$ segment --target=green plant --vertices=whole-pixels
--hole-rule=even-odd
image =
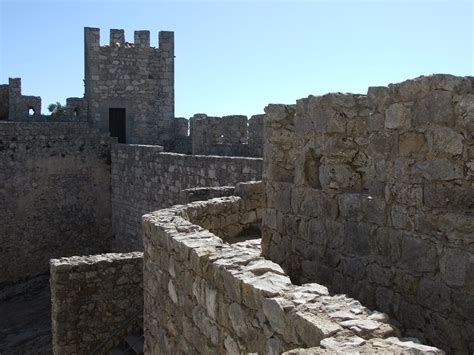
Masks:
[[[65,106],[64,106],[59,102],[55,102],[57,103],[53,103],[48,106],[48,109],[52,116],[60,116],[65,114],[66,110]]]

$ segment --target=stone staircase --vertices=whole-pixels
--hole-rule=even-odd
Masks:
[[[126,337],[123,345],[119,348],[115,348],[111,350],[110,355],[139,355],[144,354],[144,335],[131,335]]]

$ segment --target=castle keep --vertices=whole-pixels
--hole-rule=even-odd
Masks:
[[[171,124],[174,117],[174,37],[172,32],[159,32],[159,47],[150,46],[150,31],[135,31],[133,45],[126,42],[123,30],[110,30],[110,44],[106,46],[100,46],[100,29],[92,28],[84,28],[85,46],[85,99],[88,110],[88,118],[93,125],[101,130],[112,132],[112,136],[117,136],[119,143],[163,144],[170,139]]]
[[[474,351],[474,214],[474,78],[439,74],[369,89],[366,95],[334,93],[300,99],[294,105],[269,104],[264,115],[211,117],[201,112],[188,119],[174,117],[174,33],[159,32],[158,47],[151,46],[149,31],[136,31],[133,43],[126,40],[123,30],[111,30],[109,45],[100,46],[100,29],[85,28],[85,97],[67,99],[64,115],[41,116],[41,98],[22,95],[20,78],[0,86],[0,286],[5,288],[40,273],[50,272],[52,308],[52,351],[56,354],[124,353],[133,334],[146,354],[203,353],[319,354],[328,352],[391,353],[468,353]]]

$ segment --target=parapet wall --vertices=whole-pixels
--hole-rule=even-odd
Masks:
[[[205,114],[196,114],[188,120],[182,117],[172,119],[171,138],[164,146],[166,151],[186,154],[201,155],[235,156],[254,157],[263,157],[263,115],[255,115],[248,118],[242,115],[234,115],[219,117],[210,117]]]
[[[41,98],[37,96],[28,96],[22,95],[21,90],[21,78],[9,78],[9,82],[8,89],[9,92],[8,97],[8,104],[9,108],[8,113],[8,119],[12,121],[24,119],[24,118],[29,116],[30,109],[33,110],[33,116],[37,116],[41,115]]]
[[[382,351],[389,353],[417,353],[422,351],[438,354],[444,353],[436,349],[396,338],[397,330],[390,324],[386,315],[378,312],[371,312],[358,302],[343,295],[330,296],[327,288],[317,284],[294,285],[279,265],[260,257],[259,239],[245,240],[245,228],[257,221],[249,215],[258,216],[257,210],[263,206],[262,185],[254,184],[237,185],[236,193],[242,196],[224,197],[161,210],[144,216],[144,315],[145,353],[150,354],[198,353],[203,354],[239,354],[246,353],[279,354],[286,350],[304,347],[321,346],[322,350],[352,351],[361,349],[369,352]],[[233,244],[225,243],[232,240]]]
[[[9,84],[0,85],[0,120],[18,121],[25,122],[73,122],[86,121],[87,117],[87,110],[83,98],[71,97],[66,99],[66,104],[62,114],[46,115],[41,114],[41,97],[37,96],[25,96],[21,94],[21,78],[9,78]]]
[[[204,156],[193,156],[162,152],[162,148],[158,146],[130,145],[117,144],[112,147],[112,214],[115,239],[114,251],[134,251],[142,249],[142,235],[141,216],[148,212],[168,207],[181,202],[181,190],[202,186],[214,187],[219,186],[234,185],[239,181],[261,180],[262,159],[256,158],[247,158]]]
[[[263,221],[263,255],[282,265],[296,283],[321,282],[335,292],[345,292],[371,307],[375,306],[398,320],[406,332],[447,350],[461,352],[474,351],[474,310],[472,301],[474,297],[474,216],[472,212],[474,207],[474,103],[473,78],[444,75],[433,75],[383,87],[368,88],[368,95],[330,94],[298,100],[296,105],[271,105],[266,108],[265,126],[264,180],[266,184],[267,206]]]
[[[90,129],[86,123],[12,122],[0,122],[0,255],[0,283],[10,282],[48,270],[49,258],[97,253],[108,251],[111,245],[110,166],[110,138]]]
[[[238,115],[218,117],[210,117],[204,114],[195,114],[190,120],[190,137],[192,144],[192,154],[197,155],[243,156],[252,156],[261,157],[263,148],[263,115],[255,115],[248,119],[247,116]]]
[[[123,343],[126,336],[141,334],[143,322],[143,302],[142,253],[131,253],[127,254],[107,254],[56,259],[51,260],[52,331],[53,337],[53,350],[55,355],[84,354],[104,354]]]

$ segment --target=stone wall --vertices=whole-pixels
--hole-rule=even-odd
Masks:
[[[330,296],[326,287],[316,284],[294,285],[279,265],[260,257],[259,239],[245,240],[245,235],[240,232],[258,220],[248,216],[257,216],[263,205],[263,189],[260,183],[238,185],[235,192],[241,196],[224,197],[161,210],[144,216],[144,316],[145,354],[167,353],[238,354],[246,353],[279,354],[286,350],[304,347],[320,346],[324,349],[348,351],[363,347],[366,351],[409,352],[428,351],[434,354],[443,354],[440,350],[396,338],[397,330],[390,324],[387,316],[378,312],[371,312],[358,302],[343,295]],[[239,233],[241,238],[233,239]]]
[[[320,281],[335,292],[345,292],[371,307],[375,306],[398,320],[407,334],[419,337],[447,350],[463,352],[474,351],[474,263],[472,238],[474,234],[474,139],[474,97],[471,78],[446,75],[433,75],[383,87],[370,87],[367,95],[331,94],[298,100],[296,105],[271,105],[266,108],[266,123],[264,180],[266,184],[267,206],[263,222],[263,254],[281,265],[297,283]]]
[[[22,95],[21,88],[21,78],[9,78],[9,83],[8,88],[9,92],[8,99],[8,106],[9,108],[8,119],[12,121],[19,120],[29,116],[30,109],[34,110],[32,116],[37,116],[41,115],[41,98],[37,96],[28,96]]]
[[[263,156],[264,134],[264,115],[253,115],[248,121],[248,144],[252,153],[250,154],[253,156],[259,156],[259,157]]]
[[[0,120],[7,120],[9,115],[9,85],[5,84],[4,85],[0,85]]]
[[[219,157],[205,156],[193,156],[162,152],[162,148],[158,146],[130,145],[115,144],[112,149],[112,214],[115,239],[114,251],[134,251],[142,249],[142,237],[141,216],[148,212],[167,207],[180,202],[180,191],[192,187],[207,186],[212,187],[230,185],[235,185],[238,181],[261,180],[262,159],[252,158]]]
[[[0,265],[0,282],[11,282],[41,272],[47,271],[49,258],[73,255],[90,254],[109,250],[111,245],[110,168],[110,139],[88,128],[87,124],[71,123],[28,123],[0,121],[0,202]]]
[[[185,189],[180,192],[180,204],[185,204],[196,201],[202,201],[218,197],[225,197],[234,195],[235,187],[233,186],[220,186],[218,187],[202,187]]]
[[[123,343],[126,336],[141,334],[143,319],[143,302],[142,253],[130,253],[128,254],[107,254],[56,259],[51,260],[52,329],[53,339],[53,350],[55,355],[65,354],[104,354]]]
[[[192,154],[197,155],[244,156],[250,156],[261,157],[263,145],[263,115],[253,115],[249,121],[246,116],[240,115],[235,115],[219,117],[210,117],[205,114],[195,114],[190,120],[190,137],[192,144]]]
[[[83,98],[74,97],[70,97],[66,99],[66,105],[65,107],[66,115],[70,117],[74,117],[79,121],[86,121],[87,119],[87,109],[85,101]]]
[[[110,30],[110,45],[100,46],[100,29],[86,27],[84,31],[85,41],[85,99],[87,103],[89,120],[102,131],[109,132],[109,108],[120,108],[125,109],[126,121],[126,143],[155,144],[163,144],[170,139],[171,122],[174,117],[174,33],[162,31],[159,34],[159,48],[150,47],[150,31],[134,31],[134,43],[126,42],[123,30]]]
[[[192,154],[192,146],[191,137],[189,134],[189,120],[181,117],[177,117],[172,120],[171,137],[173,138],[164,145],[165,151],[183,154]]]
[[[190,120],[190,129],[192,141],[193,154],[211,155],[220,148],[222,152],[220,155],[233,155],[229,153],[240,145],[247,142],[247,116],[238,115],[219,117],[209,117],[204,114],[195,114]],[[223,153],[228,150],[227,154]]]
[[[37,96],[26,96],[21,94],[21,78],[9,78],[9,84],[0,85],[0,120],[6,120],[22,122],[71,122],[87,121],[87,110],[85,104],[84,99],[75,97],[67,98],[64,108],[64,113],[60,115],[43,115],[41,112],[41,97]],[[30,109],[34,111],[32,113]]]

